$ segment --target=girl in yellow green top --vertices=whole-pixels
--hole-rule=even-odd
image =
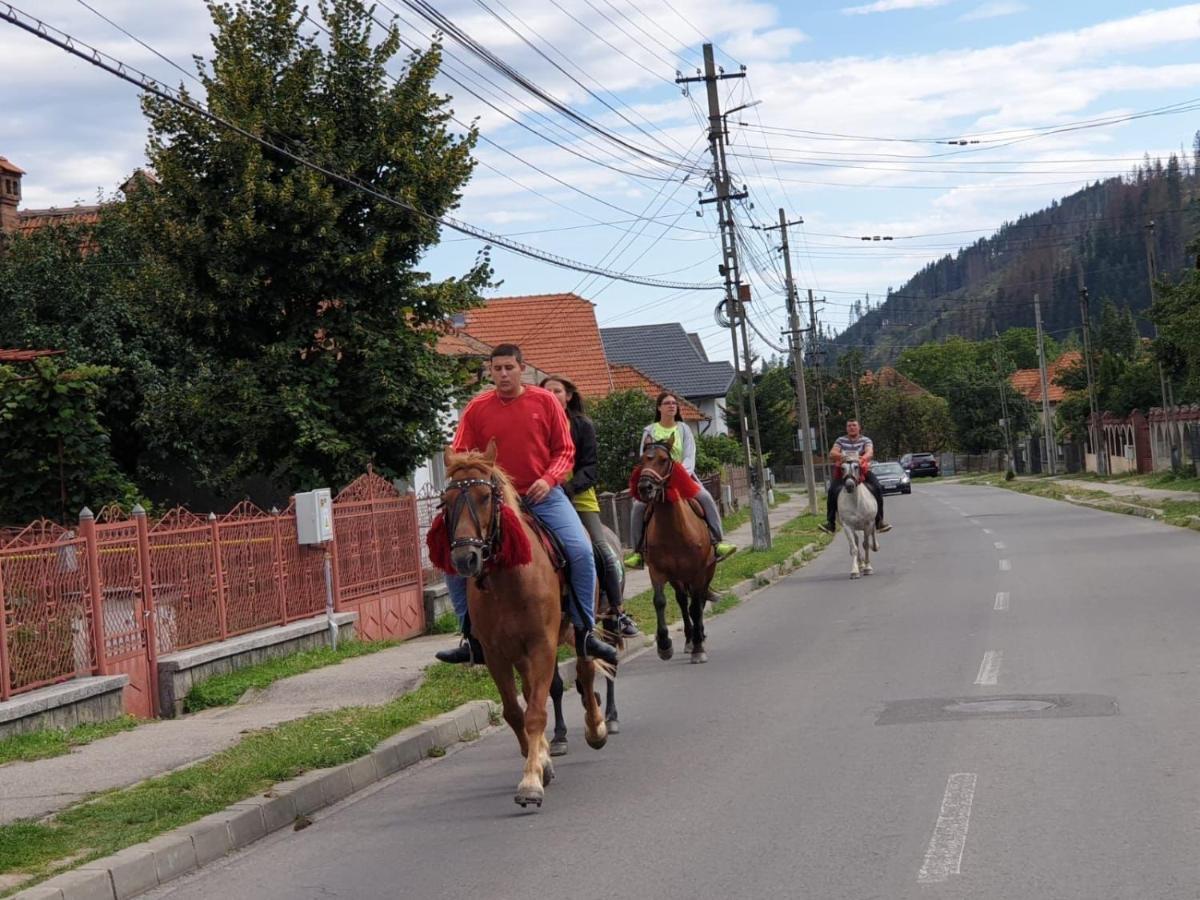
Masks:
[[[637,454],[639,459],[647,444],[666,441],[669,437],[674,436],[672,458],[683,466],[690,475],[700,484],[695,475],[696,445],[690,427],[678,419],[679,403],[678,395],[665,391],[658,395],[656,402],[657,420],[646,427],[643,431]],[[717,561],[721,560],[736,552],[737,547],[724,541],[721,519],[714,500],[701,483],[699,495],[695,498],[702,506],[716,549]],[[631,541],[634,551],[624,562],[629,568],[640,568],[643,564],[641,549],[645,516],[645,504],[635,498],[632,505],[631,518]]]
[[[595,547],[599,549],[603,562],[597,572],[601,587],[611,606],[617,610],[622,633],[628,636],[637,635],[637,630],[632,618],[623,612],[623,570],[618,550],[606,537],[595,487],[597,482],[598,450],[595,426],[584,410],[582,399],[573,383],[560,375],[543,379],[540,386],[554,394],[563,405],[569,420],[571,436],[575,446],[575,461],[573,470],[563,485]]]

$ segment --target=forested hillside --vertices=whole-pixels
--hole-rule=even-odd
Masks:
[[[1149,236],[1160,277],[1174,278],[1181,270],[1195,265],[1186,249],[1200,225],[1197,198],[1200,187],[1200,131],[1192,157],[1171,155],[1166,161],[1147,159],[1127,176],[1096,183],[1001,228],[996,233],[924,267],[878,306],[864,315],[833,341],[836,348],[861,348],[869,365],[891,362],[903,348],[955,335],[975,340],[1012,327],[1033,326],[1033,293],[1041,295],[1043,320],[1048,331],[1061,333],[1080,324],[1078,281],[1082,269],[1095,317],[1106,300],[1139,314],[1150,307],[1147,241]],[[1151,334],[1151,324],[1141,315],[1136,317],[1143,334]]]

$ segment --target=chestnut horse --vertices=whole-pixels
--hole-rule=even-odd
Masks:
[[[516,735],[526,765],[514,799],[521,807],[542,805],[545,785],[555,777],[546,735],[548,693],[557,671],[556,648],[562,642],[573,646],[571,621],[563,616],[563,591],[569,590],[541,540],[521,511],[518,495],[503,470],[497,466],[494,440],[485,452],[446,453],[447,484],[442,496],[452,569],[468,580],[468,607],[473,634],[483,646],[486,664],[502,698],[503,716]],[[577,678],[585,710],[585,734],[588,745],[596,749],[604,746],[608,734],[593,685],[598,664],[591,659],[578,659]],[[521,710],[513,670],[520,674],[525,707]]]
[[[675,438],[673,434],[667,441],[647,443],[632,479],[638,496],[647,505],[643,555],[651,578],[657,622],[656,643],[660,658],[667,661],[674,655],[665,617],[666,603],[664,588],[668,583],[672,587],[683,618],[686,642],[685,652],[691,653],[691,663],[707,663],[703,611],[716,565],[716,553],[710,532],[698,504],[692,499],[698,492],[698,486],[683,466],[674,462],[671,455]]]

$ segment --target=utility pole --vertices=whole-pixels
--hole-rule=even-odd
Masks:
[[[854,365],[855,361],[854,352],[856,351],[851,351],[849,361],[850,380],[855,418],[861,425],[861,416],[859,408],[858,389],[858,385],[859,377]]]
[[[797,411],[802,443],[803,459],[810,514],[817,515],[817,507],[813,453],[813,438],[809,418],[803,352],[802,335],[806,329],[800,329],[795,285],[792,270],[785,212],[779,208],[779,228],[781,232],[781,250],[785,266],[789,325],[788,336],[797,388]],[[763,230],[772,230],[775,226],[767,226]]]
[[[1173,393],[1162,362],[1158,360],[1158,369],[1162,408],[1166,418],[1167,430],[1170,437],[1170,452],[1172,469],[1177,472],[1181,465],[1181,450],[1177,436],[1175,424],[1172,420],[1173,406]],[[1145,241],[1151,305],[1155,302],[1155,286],[1157,279],[1157,267],[1154,252],[1154,240],[1155,222],[1151,219],[1145,227]],[[1158,326],[1154,323],[1154,337],[1158,339]]]
[[[1108,475],[1108,460],[1103,443],[1096,396],[1091,347],[1089,299],[1088,289],[1084,286],[1082,268],[1078,273],[1081,319],[1083,336],[1085,369],[1087,377],[1090,413],[1089,428],[1093,448],[1096,454],[1098,474]]]
[[[1056,474],[1056,452],[1053,440],[1053,430],[1048,397],[1048,386],[1047,365],[1045,357],[1043,325],[1040,309],[1040,296],[1035,291],[1034,298],[1037,342],[1040,376],[1043,432],[1043,442],[1045,447],[1048,473],[1052,476]]]
[[[1000,395],[1004,435],[1008,462],[1006,466],[1006,471],[1014,469],[1015,454],[1012,441],[1011,424],[1007,402],[1006,378],[1001,365],[1001,346],[998,333],[993,326],[993,332],[996,343],[996,348],[994,357]]]
[[[809,329],[812,334],[812,341],[816,390],[818,429],[818,435],[822,448],[824,481],[828,482],[831,476],[828,457],[830,445],[827,435],[826,408],[824,398],[823,373],[822,369],[823,353],[820,342],[820,332],[816,315],[813,292],[811,288],[807,292],[810,317],[809,322]]]
[[[717,203],[723,262],[719,269],[724,278],[725,298],[718,310],[723,306],[732,336],[734,366],[741,376],[743,385],[740,419],[744,454],[751,490],[750,506],[753,549],[763,551],[772,547],[766,499],[766,479],[763,465],[753,378],[753,366],[747,329],[744,303],[749,300],[748,287],[741,284],[732,201],[746,197],[747,192],[731,193],[725,150],[725,117],[721,112],[717,86],[720,79],[745,77],[745,70],[734,73],[718,72],[711,42],[703,45],[704,75],[694,77],[676,77],[676,83],[705,82],[709,111],[709,138],[713,164],[713,181],[716,197],[701,199],[701,203]],[[739,355],[739,330],[742,350]]]

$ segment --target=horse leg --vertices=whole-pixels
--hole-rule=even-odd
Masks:
[[[528,745],[525,733],[525,716],[518,700],[518,694],[512,664],[507,660],[501,660],[497,653],[485,654],[486,664],[501,697],[503,716],[508,725],[512,728],[518,740],[522,757],[528,755]]]
[[[550,744],[549,752],[551,757],[563,756],[568,753],[567,730],[563,710],[564,685],[561,675],[556,665],[550,688],[550,696],[553,704],[555,723],[554,737]]]
[[[676,601],[680,609],[685,635],[685,647],[684,652],[690,655],[693,651],[694,637],[694,631],[688,607],[688,597],[687,592],[682,589],[677,585],[672,584],[673,589]]]
[[[615,679],[607,679],[606,687],[605,720],[608,734],[613,735],[618,734],[620,730],[618,712],[615,697]]]
[[[662,660],[670,660],[673,655],[673,645],[670,637],[665,615],[666,605],[664,585],[656,583],[653,587],[653,602],[657,619],[656,642],[658,654]]]
[[[693,634],[691,660],[692,664],[706,663],[708,658],[704,646],[706,637],[703,619],[704,604],[707,593],[707,589],[700,591],[696,591],[691,594],[690,607]]]
[[[863,539],[863,560],[862,571],[864,575],[871,575],[873,572],[873,568],[870,562],[870,554],[872,547],[876,542],[873,521],[864,532]]]
[[[849,524],[843,524],[843,530],[849,543],[852,562],[851,578],[856,579],[860,577],[859,564],[859,552],[857,538],[854,528]]]
[[[540,809],[544,798],[544,786],[552,780],[554,773],[545,736],[546,708],[555,660],[554,650],[547,642],[545,646],[531,648],[531,653],[516,662],[526,689],[528,699],[524,721],[524,731],[526,744],[525,765],[522,777],[513,800],[523,808],[532,803]]]
[[[585,712],[585,738],[589,746],[595,749],[601,749],[607,741],[607,728],[600,706],[599,696],[594,689],[596,666],[592,659],[582,660],[576,659],[577,675],[577,688],[580,692]]]

